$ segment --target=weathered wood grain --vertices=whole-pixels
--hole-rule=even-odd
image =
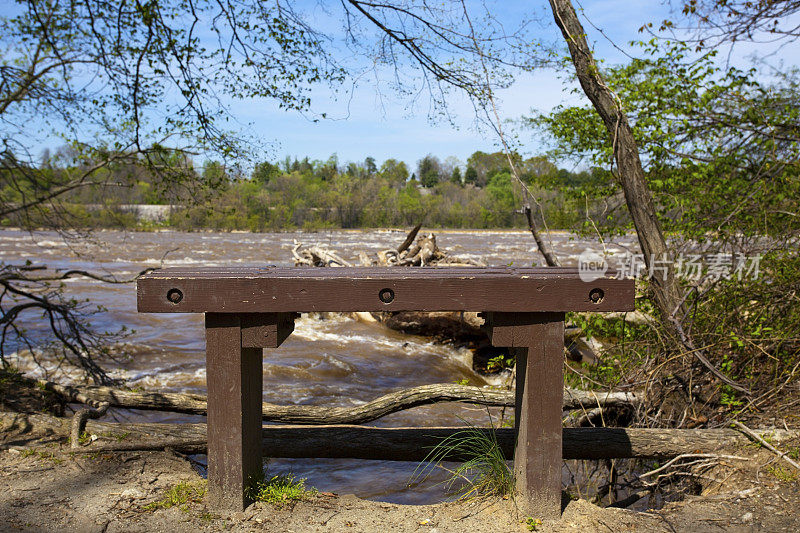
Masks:
[[[519,506],[527,515],[545,518],[559,518],[561,511],[561,465],[562,461],[561,428],[561,400],[563,393],[563,357],[564,313],[491,313],[489,322],[493,344],[512,347],[516,355],[515,423],[514,474]]]
[[[397,311],[504,311],[543,312],[587,311],[633,311],[634,280],[605,277],[588,283],[581,280],[576,269],[547,268],[420,268],[408,269],[369,267],[315,269],[266,267],[262,268],[228,268],[162,269],[150,273],[137,280],[139,312],[220,312],[225,313]],[[593,290],[601,290],[604,297],[595,303],[589,296]],[[391,300],[381,299],[380,294],[387,290],[393,291]]]
[[[288,426],[277,425],[262,427],[262,450],[269,449],[272,457],[300,458],[324,457],[420,461],[425,459],[431,448],[453,433],[475,428],[383,428],[343,425],[319,426]],[[562,447],[564,459],[602,459],[625,458],[662,459],[688,453],[709,453],[735,450],[751,444],[750,438],[733,429],[577,428],[563,428]],[[159,450],[168,447],[184,453],[205,453],[206,424],[115,423],[89,420],[86,431],[101,438],[80,450],[87,451]],[[48,415],[0,412],[0,429],[14,435],[13,446],[24,446],[25,435],[46,434],[50,431],[65,438],[69,432],[71,420]],[[800,432],[777,429],[756,430],[756,433],[777,445],[800,438]],[[499,445],[508,459],[513,456],[514,432],[513,428],[499,428],[496,432]]]
[[[208,405],[208,463],[209,497],[213,508],[240,511],[249,503],[244,490],[252,479],[259,477],[262,471],[260,428],[261,424],[260,407],[262,395],[262,348],[242,347],[242,322],[240,316],[210,313],[206,315],[206,346]]]
[[[331,407],[320,405],[279,405],[262,402],[262,420],[294,424],[359,424],[373,421],[389,414],[416,407],[442,402],[459,402],[496,407],[514,407],[514,391],[509,391],[454,384],[431,384],[392,392],[358,406],[344,407]],[[69,401],[83,403],[87,401],[107,402],[113,407],[176,412],[203,415],[207,413],[207,396],[190,393],[171,393],[127,390],[109,387],[78,385],[66,386],[43,380],[28,379],[32,385],[37,385],[57,393]],[[562,410],[590,409],[601,407],[630,407],[641,401],[635,393],[591,391],[567,388],[563,392]]]

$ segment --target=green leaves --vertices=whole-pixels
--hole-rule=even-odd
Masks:
[[[687,238],[706,239],[711,231],[717,241],[742,234],[749,235],[793,231],[800,229],[800,218],[780,214],[795,211],[786,195],[800,197],[799,160],[800,123],[797,119],[800,106],[797,89],[800,77],[795,69],[780,73],[774,83],[766,85],[758,81],[755,69],[744,70],[720,66],[716,50],[705,50],[697,54],[685,44],[652,40],[639,43],[645,55],[625,65],[608,69],[603,73],[607,82],[619,96],[629,118],[665,230],[680,232]],[[587,158],[596,165],[611,169],[613,158],[613,143],[595,110],[587,106],[560,107],[551,113],[527,118],[529,125],[548,134],[555,144],[552,155],[558,157]],[[607,196],[608,192],[590,186],[583,189],[589,198]]]
[[[19,15],[0,19],[0,37],[4,45],[4,68],[0,74],[0,115],[6,124],[24,124],[37,115],[53,119],[41,133],[45,137],[55,132],[86,143],[92,135],[103,144],[119,142],[124,146],[146,146],[169,138],[172,146],[181,144],[228,156],[243,151],[231,148],[237,141],[219,126],[229,117],[218,96],[223,93],[238,98],[262,97],[276,99],[283,108],[308,109],[312,85],[341,82],[344,74],[324,48],[320,35],[314,33],[296,12],[278,8],[278,4],[235,0],[223,4],[208,0],[188,2],[183,0],[108,3],[95,0],[81,0],[66,3],[36,0],[19,5]],[[30,130],[10,140],[24,149]],[[157,117],[153,126],[147,119]]]

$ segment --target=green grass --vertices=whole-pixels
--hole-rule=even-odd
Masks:
[[[280,505],[288,502],[308,500],[317,494],[317,489],[305,487],[305,479],[297,479],[293,474],[282,474],[273,476],[269,478],[265,477],[256,481],[250,485],[246,493],[247,497],[254,501]]]
[[[181,482],[166,491],[164,497],[160,500],[151,503],[144,506],[145,510],[153,511],[159,509],[166,509],[174,507],[178,507],[184,511],[188,511],[188,504],[201,502],[207,490],[207,485],[206,481],[201,481],[197,482]]]
[[[471,426],[447,437],[431,451],[412,476],[409,485],[427,478],[435,467],[444,468],[441,463],[453,457],[467,459],[454,470],[445,469],[452,475],[444,483],[446,490],[459,499],[469,499],[492,496],[505,497],[514,496],[514,476],[503,455],[496,438],[493,428],[480,428]]]
[[[132,433],[128,432],[117,433],[111,432],[105,432],[100,434],[102,435],[102,436],[115,439],[119,442],[125,440]]]
[[[92,435],[85,431],[80,434],[78,441],[79,445],[85,445],[92,442]],[[69,445],[71,444],[71,437],[66,437],[66,444]]]
[[[542,521],[543,520],[531,517],[526,517],[525,523],[528,531],[538,531],[542,525]]]
[[[786,468],[779,466],[767,466],[767,472],[779,480],[783,482],[793,482],[797,481],[800,476],[796,471]]]
[[[27,457],[34,457],[38,459],[43,460],[49,461],[56,465],[61,464],[65,461],[64,460],[55,456],[52,452],[48,452],[40,451],[36,449],[26,449],[21,452],[20,456],[24,458]]]
[[[80,434],[79,439],[78,437],[79,444],[84,445],[85,445],[91,442],[91,435],[87,432],[85,431]]]

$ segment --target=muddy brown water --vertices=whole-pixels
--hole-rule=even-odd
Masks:
[[[464,379],[477,386],[498,384],[472,371],[469,352],[389,330],[378,324],[367,324],[343,317],[319,319],[303,315],[289,339],[278,350],[264,350],[264,401],[283,404],[357,405],[394,390],[432,383],[450,383]],[[396,247],[404,239],[404,232],[388,230],[258,234],[244,233],[186,233],[167,231],[152,233],[103,231],[95,233],[91,242],[67,243],[54,233],[5,230],[0,231],[0,261],[16,263],[27,260],[59,269],[84,269],[128,279],[146,267],[157,267],[166,252],[163,266],[292,266],[290,249],[295,241],[328,244],[343,256],[357,262],[357,254]],[[113,285],[76,277],[66,281],[66,292],[107,309],[92,320],[95,326],[108,331],[124,326],[135,331],[114,349],[120,360],[107,365],[113,376],[125,379],[127,385],[162,391],[205,393],[204,338],[202,316],[190,314],[137,314],[135,284]],[[398,503],[415,504],[431,503],[448,498],[441,482],[447,477],[442,470],[409,487],[417,463],[349,460],[280,460],[269,461],[268,472],[291,472],[321,490]],[[438,231],[438,245],[452,254],[480,258],[490,266],[543,264],[530,233],[519,231]],[[440,404],[396,413],[374,423],[383,426],[438,426],[488,423],[490,416],[484,409],[453,404]],[[567,266],[575,264],[581,251],[603,249],[599,242],[564,233],[550,235],[553,247]],[[203,418],[176,414],[116,410],[111,415],[120,421],[188,422]],[[635,237],[625,236],[604,245],[611,252],[635,251]],[[35,336],[42,326],[31,314],[26,324]],[[42,373],[21,358],[17,365],[31,374]],[[76,377],[57,373],[52,376],[62,381]],[[45,360],[45,366],[53,371],[57,362]],[[565,484],[571,475],[565,468]]]

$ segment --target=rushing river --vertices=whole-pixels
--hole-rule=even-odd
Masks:
[[[476,387],[491,384],[470,368],[468,351],[431,343],[429,339],[401,334],[377,324],[369,324],[342,317],[322,319],[301,316],[291,337],[278,349],[264,351],[263,370],[264,401],[283,404],[357,405],[394,390],[431,383],[450,383],[465,379]],[[152,233],[102,231],[94,234],[93,242],[67,243],[54,233],[5,230],[0,231],[0,260],[14,264],[27,260],[53,268],[89,270],[128,279],[147,267],[165,266],[292,265],[291,247],[294,241],[326,244],[356,264],[359,251],[370,253],[397,246],[405,238],[402,231],[338,231],[319,233],[182,233],[169,231]],[[113,376],[123,378],[129,386],[161,391],[205,392],[204,337],[202,316],[191,314],[137,314],[135,284],[112,285],[84,278],[72,278],[65,283],[68,293],[108,309],[91,321],[98,329],[115,330],[124,325],[135,332],[115,348],[119,361],[106,365]],[[317,489],[400,503],[431,503],[446,498],[440,472],[421,483],[408,487],[416,463],[325,459],[321,460],[272,460],[268,466],[269,472],[292,472]],[[491,266],[507,265],[526,266],[543,262],[528,231],[437,231],[437,243],[451,254],[479,258]],[[383,426],[431,426],[462,425],[464,419],[480,424],[489,421],[485,409],[454,404],[438,404],[391,415],[374,423]],[[551,234],[552,246],[566,265],[574,265],[578,255],[587,248],[600,249],[599,243],[565,234]],[[202,421],[201,417],[173,414],[116,410],[111,415],[119,421],[148,421],[171,422]],[[618,253],[635,248],[633,237],[623,237],[605,249]],[[20,368],[33,374],[38,370],[21,359]]]

